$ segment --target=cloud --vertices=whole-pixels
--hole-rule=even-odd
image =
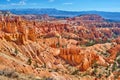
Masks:
[[[18,3],[11,3],[11,5],[21,6],[26,5],[26,2],[25,1],[21,1]]]
[[[32,6],[37,5],[39,4],[36,3],[31,3],[28,5],[34,5]]]
[[[2,5],[1,3],[0,7],[6,7],[6,5]]]
[[[10,0],[5,0],[8,2],[10,2]]]
[[[72,5],[74,3],[69,2],[67,3],[63,3],[63,5]]]
[[[54,2],[56,0],[49,0],[49,2]]]

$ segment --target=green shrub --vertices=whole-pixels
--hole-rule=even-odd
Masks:
[[[32,63],[32,61],[30,57],[27,62],[28,65],[31,65]]]
[[[14,53],[17,55],[19,53],[17,48],[16,47]]]
[[[75,75],[78,74],[79,70],[76,70],[72,72],[71,75]]]
[[[57,42],[56,45],[57,48],[61,47],[60,46],[60,42]]]
[[[86,43],[86,46],[91,46],[97,43],[93,40],[90,40],[90,41]]]

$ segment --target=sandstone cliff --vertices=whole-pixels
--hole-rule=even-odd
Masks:
[[[92,27],[86,26],[90,23],[86,23],[87,25],[71,24],[65,22],[61,20],[57,21],[34,21],[22,19],[21,17],[15,16],[7,16],[0,20],[0,70],[4,72],[5,69],[11,69],[19,73],[22,73],[41,77],[42,78],[46,77],[47,78],[61,80],[72,80],[70,79],[77,80],[97,80],[95,79],[101,80],[105,79],[106,80],[118,79],[119,80],[119,64],[120,40],[118,36],[119,36],[119,27],[114,28],[114,25],[112,28],[98,27],[94,25]],[[100,22],[101,23],[103,19],[101,17],[97,16],[89,16],[85,17],[81,17],[80,20],[85,20],[93,18],[95,18],[93,22]],[[73,20],[74,22],[79,21],[79,17],[78,19]],[[111,70],[106,70],[106,69],[110,69]]]

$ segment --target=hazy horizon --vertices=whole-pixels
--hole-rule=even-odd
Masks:
[[[77,10],[79,11],[75,10],[65,10],[53,8],[13,8],[9,9],[0,9],[1,10],[12,10],[17,9],[15,10],[26,9],[54,9],[62,11],[66,11],[70,12],[68,11],[73,12],[83,12],[81,11],[85,12],[90,11],[103,12],[116,12],[120,13],[120,11],[106,11],[94,10]]]
[[[1,10],[6,9],[20,9],[37,8],[35,9],[40,8],[54,8],[59,10],[70,11],[98,11],[113,12],[120,12],[120,7],[119,9],[120,3],[119,5],[120,1],[118,0],[110,0],[112,1],[108,0],[78,0],[80,1],[76,0],[72,1],[73,0],[0,0],[0,4]]]

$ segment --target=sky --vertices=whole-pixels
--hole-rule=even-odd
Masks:
[[[103,11],[116,12],[120,12],[120,0],[0,0],[0,9],[9,9],[24,8],[53,8],[61,10],[72,11],[89,11],[94,10],[99,11]]]

